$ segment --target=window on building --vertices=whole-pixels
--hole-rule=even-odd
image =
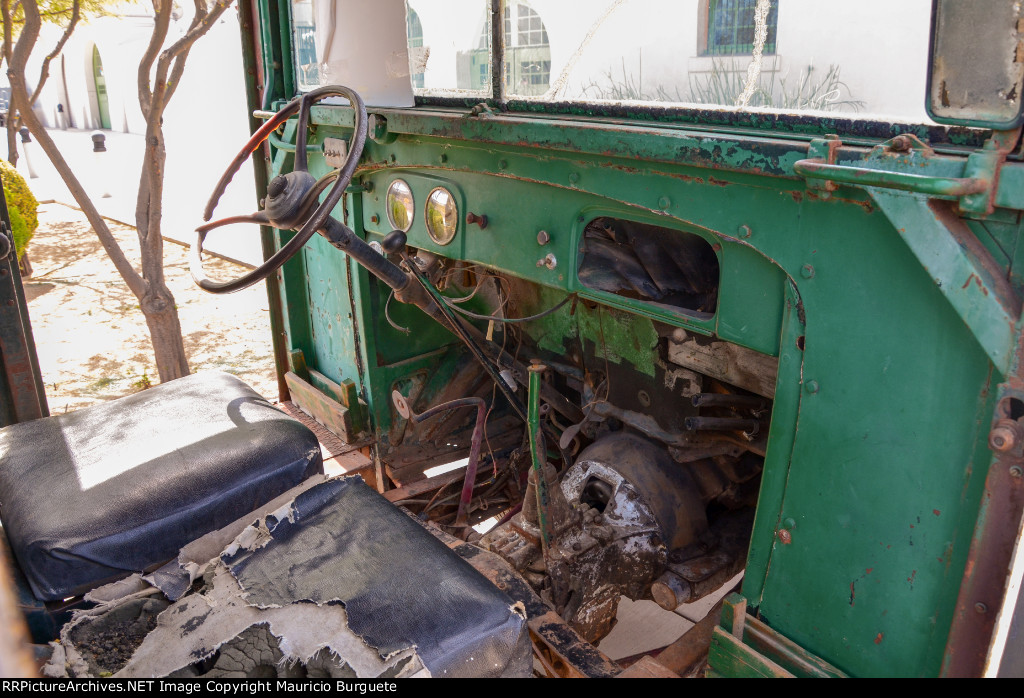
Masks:
[[[757,0],[707,0],[707,37],[705,54],[710,55],[738,55],[751,54],[753,50],[755,23],[754,12]],[[778,18],[778,0],[771,3],[767,21],[767,37],[763,51],[766,56],[776,53],[776,41]]]
[[[514,37],[514,46],[548,46],[548,37],[543,23],[540,16],[530,7],[522,3],[506,4],[504,11],[504,17],[506,41],[512,42]]]
[[[540,15],[531,7],[523,2],[509,2],[504,5],[505,65],[505,77],[507,93],[513,96],[536,96],[544,94],[550,85],[551,75],[551,55],[546,28]]]
[[[424,68],[425,59],[423,47],[423,29],[418,15],[415,10],[409,8],[407,14],[407,39],[410,58],[411,75],[412,87],[417,88],[423,88],[425,83]]]

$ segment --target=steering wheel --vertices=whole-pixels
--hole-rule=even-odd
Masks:
[[[194,281],[201,288],[212,293],[228,293],[244,289],[267,278],[293,256],[320,229],[331,224],[330,213],[338,203],[351,180],[361,155],[367,135],[367,115],[363,101],[355,91],[343,86],[325,86],[295,98],[257,130],[234,159],[219,181],[205,208],[203,221],[210,221],[220,197],[239,168],[281,124],[298,111],[298,127],[293,171],[277,176],[269,184],[263,210],[252,214],[233,216],[209,222],[197,227],[190,254],[190,270]],[[213,229],[226,225],[247,222],[287,230],[298,229],[298,233],[258,267],[231,281],[215,281],[207,277],[202,266],[202,251],[206,236]],[[311,106],[332,95],[347,98],[355,110],[354,132],[350,141],[346,161],[340,170],[316,181],[308,171],[306,147]],[[324,200],[318,204],[319,196],[333,181],[333,185]]]

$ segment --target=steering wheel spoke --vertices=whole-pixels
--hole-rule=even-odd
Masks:
[[[243,289],[267,278],[296,253],[316,232],[327,227],[330,213],[340,201],[355,172],[367,137],[367,114],[362,100],[355,91],[343,86],[326,86],[312,91],[294,99],[256,131],[234,159],[218,183],[204,211],[204,224],[198,227],[190,256],[190,265],[194,281],[204,290],[214,293],[227,293]],[[297,113],[298,117],[294,166],[291,172],[277,176],[269,183],[264,210],[248,215],[233,216],[211,221],[214,210],[229,182],[240,167],[278,127]],[[208,278],[202,269],[202,251],[206,234],[213,229],[235,223],[252,223],[271,226],[284,230],[297,230],[296,234],[259,267],[231,281],[215,281]],[[316,181],[309,172],[307,150],[310,114],[313,105],[327,97],[339,96],[348,100],[355,111],[354,131],[349,144],[349,154],[341,169]],[[318,198],[326,190],[323,202]]]

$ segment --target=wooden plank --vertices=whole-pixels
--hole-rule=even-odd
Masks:
[[[788,675],[813,678],[844,678],[845,674],[827,662],[809,652],[788,638],[773,630],[762,621],[746,613],[747,601],[741,594],[732,593],[724,599],[721,615],[721,627],[715,628],[716,632],[728,633],[743,650],[745,665],[764,668],[763,662],[770,662],[771,666],[780,668]],[[737,665],[732,668],[742,670]]]
[[[813,678],[846,678],[847,675],[824,660],[812,654],[789,639],[773,630],[753,616],[747,616],[745,642],[757,652],[773,657],[778,664],[797,676]]]
[[[383,496],[391,502],[396,502],[414,497],[417,495],[437,489],[447,484],[464,480],[465,467],[427,479],[420,480],[404,486],[384,492]]]
[[[714,628],[716,627],[721,614],[722,602],[720,601],[707,615],[686,632],[678,639],[658,654],[658,662],[680,675],[686,674],[707,656]]]
[[[308,382],[315,388],[343,406],[349,411],[349,417],[355,432],[361,432],[365,427],[362,416],[362,412],[354,382],[347,379],[340,385],[318,371],[309,368],[308,373],[309,377]]]
[[[357,435],[353,427],[348,410],[338,402],[331,399],[295,374],[289,371],[284,375],[293,401],[300,409],[326,428],[346,442],[351,442],[355,440]]]
[[[670,362],[740,387],[768,398],[774,398],[778,367],[778,359],[737,345],[690,333],[681,342],[672,337],[667,344],[667,357]]]
[[[678,674],[672,671],[651,656],[645,656],[617,675],[615,678],[681,678]]]
[[[717,625],[713,630],[708,659],[708,677],[747,678],[793,678],[792,674],[770,659],[757,653]]]
[[[289,370],[304,380],[309,380],[309,374],[302,350],[292,350],[288,352],[288,360]]]

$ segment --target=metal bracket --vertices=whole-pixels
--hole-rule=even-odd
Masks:
[[[808,149],[808,160],[800,161],[793,166],[796,172],[796,166],[803,162],[811,162],[829,165],[834,165],[836,161],[836,153],[843,143],[835,136],[830,136],[823,139],[812,139]],[[831,192],[835,191],[838,187],[837,183],[829,179],[807,176],[806,183],[809,189],[826,193],[823,198],[828,198]],[[798,170],[796,174],[802,174]]]

